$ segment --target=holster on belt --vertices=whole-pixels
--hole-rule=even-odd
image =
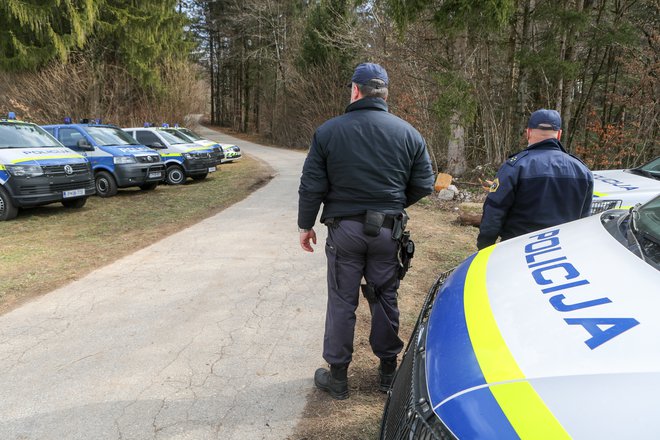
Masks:
[[[367,210],[364,217],[363,231],[366,235],[374,237],[378,236],[385,220],[386,214],[378,211]]]

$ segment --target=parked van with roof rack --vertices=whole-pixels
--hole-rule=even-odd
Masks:
[[[159,154],[152,149],[138,143],[135,139],[115,125],[102,124],[100,120],[93,120],[84,119],[78,124],[71,123],[71,118],[65,118],[65,124],[46,125],[42,126],[67,147],[85,156],[89,159],[94,171],[97,195],[104,197],[110,197],[116,194],[119,188],[138,187],[144,190],[154,190],[164,177],[165,166]]]
[[[66,208],[80,208],[84,206],[88,197],[96,193],[90,164],[85,157],[65,147],[44,130],[34,124],[17,120],[14,113],[10,112],[8,118],[0,120],[0,221],[9,220],[17,216],[19,208],[36,206],[59,202]]]
[[[125,128],[123,129],[143,144],[158,151],[166,165],[165,180],[168,184],[175,185],[184,183],[188,176],[195,180],[204,180],[208,174],[217,170],[217,162],[212,148],[201,146],[189,141],[184,140],[168,132],[162,127],[154,127],[147,123],[144,127]]]

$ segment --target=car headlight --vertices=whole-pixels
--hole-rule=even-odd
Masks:
[[[6,165],[7,171],[12,175],[18,177],[37,177],[44,175],[43,170],[40,165]]]
[[[135,157],[133,156],[114,156],[113,159],[114,164],[126,164],[135,163],[137,162]]]
[[[183,153],[183,157],[186,159],[193,159],[195,158],[192,154],[188,153]]]

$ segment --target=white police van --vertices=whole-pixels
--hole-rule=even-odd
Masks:
[[[381,439],[486,439],[657,439],[660,434],[657,400],[660,390],[660,318],[660,196],[630,210],[615,210],[507,240],[477,252],[451,272],[440,277],[428,295],[387,399],[381,430]]]
[[[242,155],[240,148],[234,144],[230,144],[218,143],[202,137],[188,128],[180,127],[176,124],[172,127],[166,128],[166,130],[178,136],[182,136],[183,139],[187,139],[200,145],[208,146],[217,145],[222,149],[222,163],[232,162],[241,159]]]
[[[594,181],[594,195],[592,207],[592,214],[615,208],[628,209],[638,203],[644,203],[660,193],[660,156],[640,167],[629,169],[593,171]]]
[[[161,126],[163,130],[173,135],[186,142],[191,142],[201,146],[209,148],[212,150],[216,160],[216,165],[218,166],[225,161],[225,156],[223,144],[207,139],[201,137],[195,134],[190,130],[179,127],[177,123],[172,127],[165,123]]]
[[[195,180],[204,180],[208,174],[217,170],[217,162],[212,149],[208,147],[198,145],[189,141],[185,141],[164,130],[163,128],[153,127],[146,123],[144,127],[124,128],[124,130],[133,136],[141,143],[158,151],[166,165],[166,172],[165,181],[170,185],[182,184],[188,176]]]
[[[15,115],[12,111],[7,119],[0,119],[0,221],[9,220],[16,217],[19,208],[36,206],[59,202],[68,208],[80,208],[84,206],[88,197],[95,193],[95,189],[92,171],[89,162],[81,155],[65,147],[37,125],[16,120]]]
[[[144,190],[154,190],[164,177],[165,167],[158,152],[138,143],[134,138],[114,125],[101,124],[99,120],[82,120],[80,124],[72,124],[70,118],[66,118],[64,124],[43,125],[45,129],[67,147],[87,157],[92,165],[95,177],[97,195],[104,197],[114,196],[119,188],[138,187]]]

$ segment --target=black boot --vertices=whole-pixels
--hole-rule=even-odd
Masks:
[[[379,373],[379,390],[383,392],[389,391],[393,382],[397,364],[397,360],[395,356],[394,358],[382,359],[380,360]]]
[[[347,371],[348,365],[330,365],[330,370],[324,368],[320,368],[315,371],[314,382],[317,388],[328,392],[334,399],[343,400],[348,398],[348,390]]]

